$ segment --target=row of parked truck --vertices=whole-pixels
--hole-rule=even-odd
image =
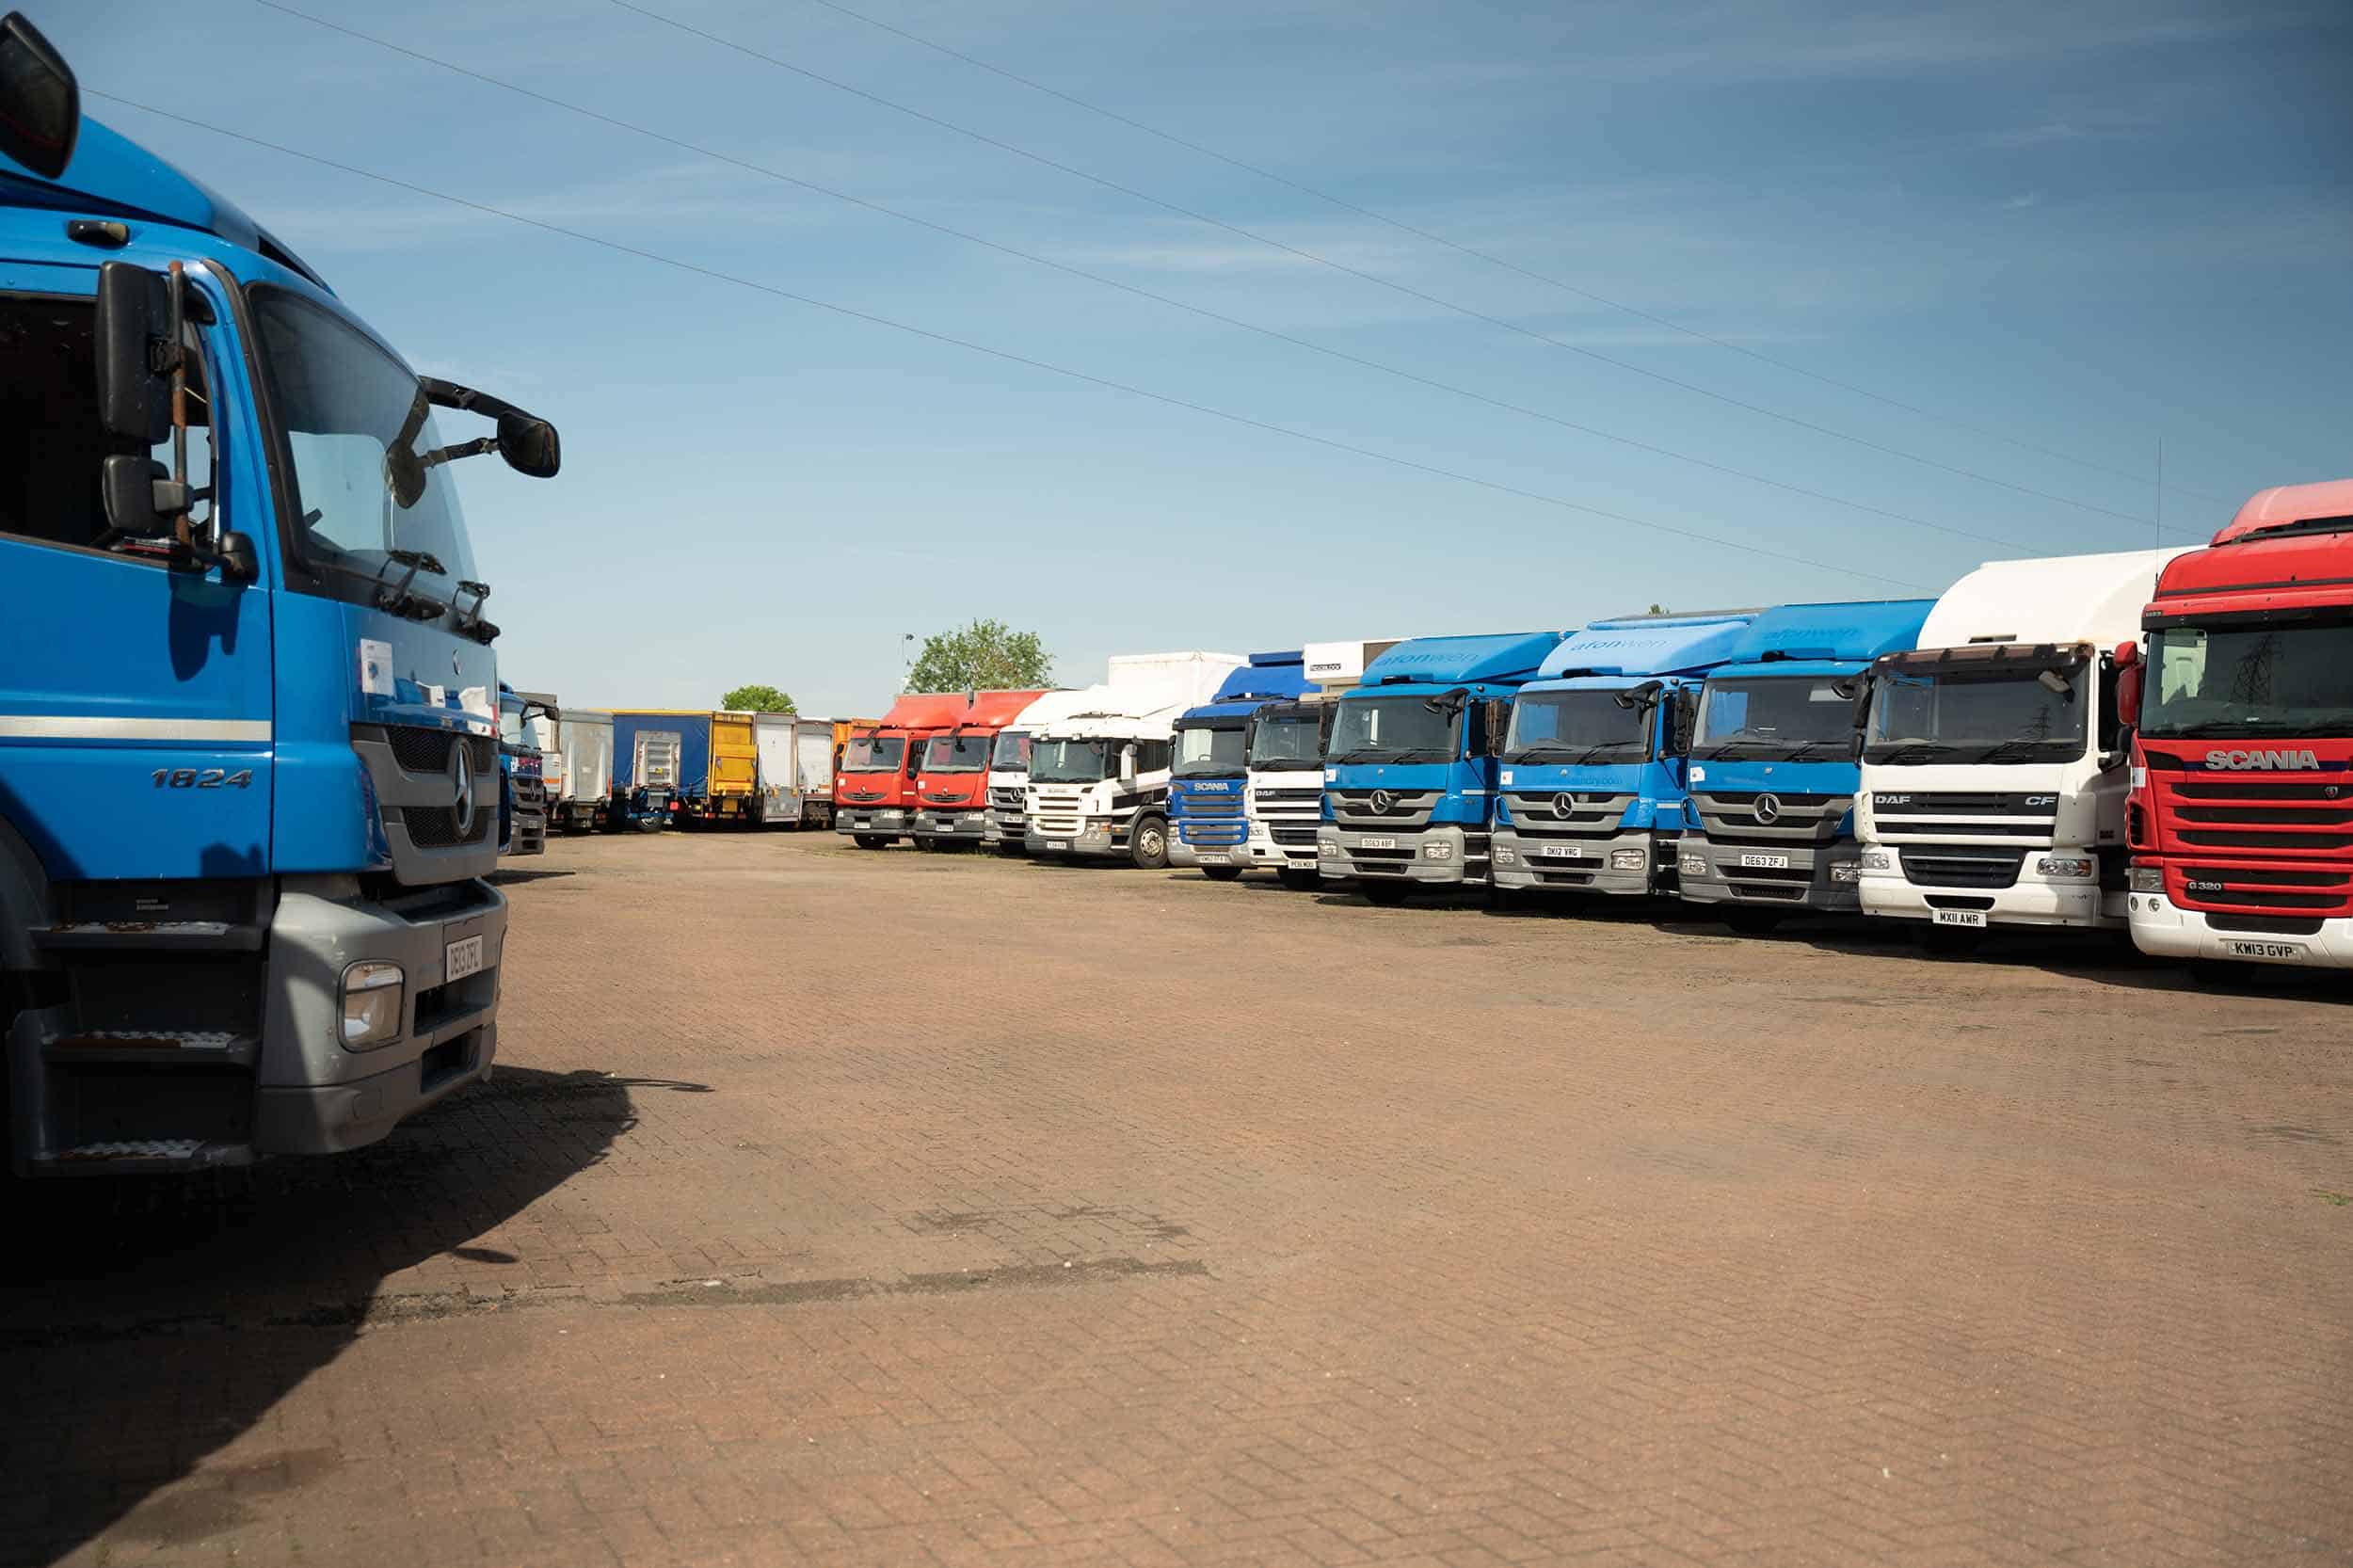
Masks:
[[[1348,883],[1382,904],[1425,889],[1482,887],[1493,899],[1677,896],[1753,933],[1804,911],[1903,919],[1963,942],[1999,926],[2128,929],[2145,951],[2194,960],[2353,965],[2353,481],[2271,489],[2254,498],[2209,546],[1990,563],[1933,600],[1817,603],[1600,619],[1577,630],[1320,643],[1246,657],[1196,651],[1120,657],[1086,690],[910,696],[850,738],[836,785],[836,828],[864,846],[982,842],[1039,856],[1113,856],[1229,879],[1259,868],[1301,888]]]

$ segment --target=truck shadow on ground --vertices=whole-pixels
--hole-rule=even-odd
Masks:
[[[195,1177],[7,1183],[10,1245],[0,1256],[0,1378],[9,1418],[0,1441],[0,1558],[10,1563],[53,1561],[104,1531],[165,1561],[239,1522],[251,1505],[340,1462],[331,1449],[304,1448],[222,1468],[205,1460],[263,1420],[278,1400],[357,1339],[387,1275],[444,1253],[492,1265],[515,1261],[504,1251],[469,1244],[594,1163],[634,1124],[632,1089],[704,1090],[706,1086],[500,1067],[490,1082],[465,1089],[368,1149],[328,1159],[287,1160]],[[204,1469],[218,1484],[164,1489]]]

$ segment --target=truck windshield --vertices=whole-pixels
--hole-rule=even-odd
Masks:
[[[967,733],[958,735],[934,737],[927,744],[922,760],[923,772],[968,773],[982,771],[987,765],[991,745],[990,737]]]
[[[1010,729],[998,732],[989,765],[992,772],[1027,773],[1030,763],[1032,742],[1030,731]]]
[[[1211,725],[1204,724],[1179,728],[1176,736],[1176,753],[1171,776],[1178,777],[1219,776],[1240,776],[1243,773],[1245,732],[1241,719]]]
[[[1375,761],[1450,762],[1454,756],[1455,714],[1432,708],[1420,696],[1348,699],[1339,704],[1326,760],[1336,764]]]
[[[419,456],[443,446],[415,375],[371,338],[319,306],[282,288],[262,287],[250,291],[260,355],[273,411],[287,443],[297,552],[312,568],[331,568],[373,580],[385,570],[393,552],[415,552],[423,561],[417,585],[430,584],[445,601],[476,572],[449,464],[424,469],[416,488],[396,485],[388,454]],[[394,579],[407,575],[405,564],[392,567]]]
[[[1615,691],[1590,690],[1520,695],[1514,701],[1503,759],[1514,762],[1588,763],[1639,761],[1649,758],[1648,706],[1622,707]]]
[[[2353,733],[2353,624],[2277,624],[2268,626],[2204,629],[2184,626],[2160,629],[2152,634],[2140,733],[2147,737],[2238,736],[2328,737]]]
[[[2085,751],[2088,668],[2081,660],[2036,668],[2013,663],[1970,667],[1882,669],[1876,677],[1866,734],[1865,760],[1877,763],[2016,763],[2073,760]]]
[[[1033,743],[1030,762],[1030,777],[1033,783],[1060,782],[1089,783],[1102,780],[1106,776],[1106,743],[1099,740],[1043,740]]]
[[[1248,750],[1248,767],[1267,771],[1308,771],[1320,767],[1323,754],[1321,720],[1313,714],[1258,719],[1252,733]]]
[[[1854,704],[1852,688],[1842,696],[1839,679],[1784,677],[1708,681],[1705,687],[1692,756],[1705,760],[1753,759],[1777,760],[1846,756],[1851,742]]]
[[[844,773],[896,773],[904,760],[906,743],[904,736],[856,736],[847,742],[840,768]]]

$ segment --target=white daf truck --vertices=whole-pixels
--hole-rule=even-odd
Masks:
[[[1275,870],[1285,886],[1311,890],[1321,885],[1317,836],[1321,809],[1321,770],[1336,698],[1360,682],[1366,664],[1401,638],[1309,643],[1303,649],[1304,674],[1312,690],[1300,700],[1268,704],[1253,716],[1246,753],[1247,834],[1242,853],[1249,867]]]
[[[1865,915],[1926,921],[1931,929],[1972,935],[1998,925],[2123,928],[2127,914],[2125,806],[2130,744],[2118,719],[2112,648],[2136,639],[2160,568],[2184,551],[2171,549],[1990,563],[1964,576],[1942,596],[1921,628],[1919,649],[1883,655],[1874,663],[1867,717],[1858,737],[1862,773],[1856,806],[1859,902]]]
[[[1243,655],[1185,651],[1112,657],[1104,683],[1067,696],[1073,699],[1064,716],[1037,727],[1032,739],[1025,798],[1024,844],[1032,856],[1126,856],[1141,869],[1159,869],[1167,865],[1166,805],[1175,722],[1185,711],[1208,703],[1230,671],[1247,662]]]

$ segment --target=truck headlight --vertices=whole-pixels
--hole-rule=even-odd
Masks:
[[[1679,856],[1679,872],[1685,875],[1705,875],[1707,869],[1707,862],[1702,854],[1686,852]]]
[[[2091,876],[2094,868],[2092,860],[2087,857],[2068,856],[2042,856],[2036,861],[2037,874],[2057,878],[2080,878]]]
[[[1861,870],[1885,871],[1891,869],[1894,863],[1891,852],[1881,849],[1867,849],[1861,852],[1854,863]]]
[[[1623,871],[1638,871],[1646,869],[1649,863],[1648,851],[1641,849],[1620,849],[1611,851],[1609,858],[1611,869]]]
[[[2166,890],[2162,867],[2147,867],[2135,865],[2128,870],[2127,877],[2130,890],[2137,893],[2161,894]]]
[[[1517,860],[1516,851],[1511,845],[1497,843],[1492,846],[1492,854],[1495,860],[1501,864],[1515,864]]]
[[[1341,857],[1340,846],[1334,840],[1322,840],[1318,842],[1318,852],[1321,858],[1335,859]]]
[[[1425,858],[1433,860],[1448,860],[1452,857],[1453,848],[1450,842],[1437,841],[1425,843],[1422,847],[1422,854]]]
[[[1832,862],[1828,869],[1829,880],[1834,884],[1850,884],[1857,881],[1859,873],[1858,864],[1853,860]]]
[[[399,963],[378,960],[360,960],[345,967],[341,980],[342,1042],[346,1048],[360,1049],[389,1043],[400,1034],[405,989],[405,971]]]

